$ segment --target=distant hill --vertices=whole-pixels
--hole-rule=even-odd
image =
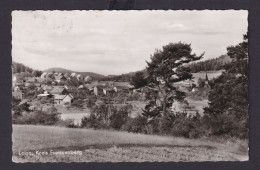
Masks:
[[[194,73],[202,71],[214,71],[223,70],[225,65],[231,62],[232,60],[229,56],[225,55],[221,55],[221,56],[216,58],[207,60],[194,63],[193,63],[186,65],[186,66],[190,68],[192,73]]]
[[[96,79],[101,79],[105,77],[106,77],[106,76],[99,74],[91,72],[80,72],[69,70],[62,68],[49,68],[49,69],[42,71],[45,72],[51,72],[55,71],[53,72],[64,73],[76,73],[80,74],[84,76],[90,76],[95,78]]]
[[[146,77],[148,73],[147,73],[146,69],[142,69],[144,70],[134,71],[136,72],[131,72],[119,75],[109,75],[103,78],[102,80],[105,81],[131,81],[132,77],[138,72],[143,72]]]

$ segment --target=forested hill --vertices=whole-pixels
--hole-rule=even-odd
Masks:
[[[104,81],[131,81],[132,77],[138,72],[143,72],[145,76],[147,76],[147,72],[146,69],[142,69],[144,70],[135,71],[137,72],[132,72],[124,74],[118,75],[111,75],[107,76],[102,79]]]
[[[190,64],[188,66],[191,70],[192,73],[194,73],[202,71],[213,71],[222,70],[226,64],[231,62],[232,59],[229,56],[225,55],[221,55],[220,57],[208,60],[198,62]]]
[[[13,74],[17,73],[26,72],[32,73],[33,71],[33,69],[24,65],[23,64],[12,61]]]
[[[198,62],[187,65],[187,67],[190,67],[192,73],[196,73],[202,71],[216,71],[221,70],[223,69],[225,64],[230,63],[232,59],[229,56],[225,55],[221,55],[220,57],[208,60]],[[145,76],[147,76],[147,72],[146,69],[145,69],[138,71],[124,74],[118,75],[112,75],[102,78],[102,80],[113,81],[131,81],[132,77],[138,72],[143,72]]]

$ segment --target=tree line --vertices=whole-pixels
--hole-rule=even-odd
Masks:
[[[221,55],[220,57],[203,61],[198,62],[189,64],[188,67],[190,68],[192,73],[194,73],[202,71],[214,71],[223,70],[226,64],[230,63],[232,59],[227,55]]]

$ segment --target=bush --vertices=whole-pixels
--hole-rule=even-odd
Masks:
[[[113,129],[120,130],[122,126],[126,123],[128,117],[129,111],[129,107],[128,105],[126,106],[121,108],[112,114],[109,119],[110,121],[110,122],[109,126],[113,128]]]
[[[37,111],[33,112],[26,112],[20,116],[15,119],[13,119],[13,123],[18,124],[28,124],[39,125],[37,124],[44,125],[54,125],[59,119],[59,115],[61,114],[57,113],[51,114],[47,114],[46,112],[42,111]]]
[[[146,128],[147,120],[148,119],[140,115],[135,118],[128,118],[126,122],[122,127],[122,130],[135,133],[147,133]]]
[[[223,113],[222,114],[214,115],[205,115],[204,118],[208,120],[203,122],[207,122],[206,126],[207,126],[209,136],[233,137],[244,139],[247,139],[248,137],[248,120],[243,119],[239,120],[240,119],[233,114]]]
[[[81,123],[81,127],[92,128],[96,129],[100,129],[101,128],[101,124],[99,120],[98,119],[95,114],[92,113],[91,112],[90,117],[83,117]]]

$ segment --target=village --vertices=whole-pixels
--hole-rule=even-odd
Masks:
[[[76,114],[72,112],[88,112],[88,116],[90,111],[85,107],[81,108],[77,103],[85,103],[92,99],[97,104],[99,99],[109,98],[106,102],[112,101],[113,104],[126,104],[126,100],[134,107],[132,117],[138,116],[145,105],[145,93],[148,87],[144,87],[135,89],[131,82],[107,81],[97,80],[96,78],[89,76],[83,76],[82,74],[76,73],[41,72],[37,77],[32,73],[24,72],[13,74],[12,84],[13,98],[21,100],[20,104],[25,103],[29,104],[30,111],[41,110],[46,111],[52,107],[56,107],[60,113],[71,113],[72,114],[69,118],[74,118]],[[189,112],[190,114],[203,113],[203,109],[207,104],[207,94],[209,89],[207,73],[194,73],[195,79],[176,83],[175,86],[182,91],[188,94],[187,103],[174,102],[171,109],[175,112]],[[216,75],[209,73],[211,79],[218,75]],[[80,117],[76,122],[80,122],[82,117],[87,115],[85,114]],[[135,95],[136,101],[131,100]],[[74,109],[69,109],[73,105],[75,105]],[[198,101],[198,95],[200,96]],[[65,116],[68,117],[68,114]]]
[[[51,73],[43,72],[40,77],[36,77],[29,73],[18,73],[13,75],[12,83],[13,89],[13,94],[12,92],[14,98],[19,99],[23,102],[33,102],[30,100],[39,99],[43,100],[52,99],[48,104],[59,105],[70,105],[73,101],[77,99],[76,95],[80,92],[85,98],[90,95],[100,96],[105,95],[110,95],[114,93],[120,93],[124,92],[125,93],[132,92],[133,86],[128,82],[99,81],[94,78],[90,76],[85,76],[85,77],[80,74],[74,73],[68,74],[70,73]],[[29,89],[34,91],[35,93],[32,98],[26,97],[25,91]],[[37,109],[33,104],[29,109]]]

